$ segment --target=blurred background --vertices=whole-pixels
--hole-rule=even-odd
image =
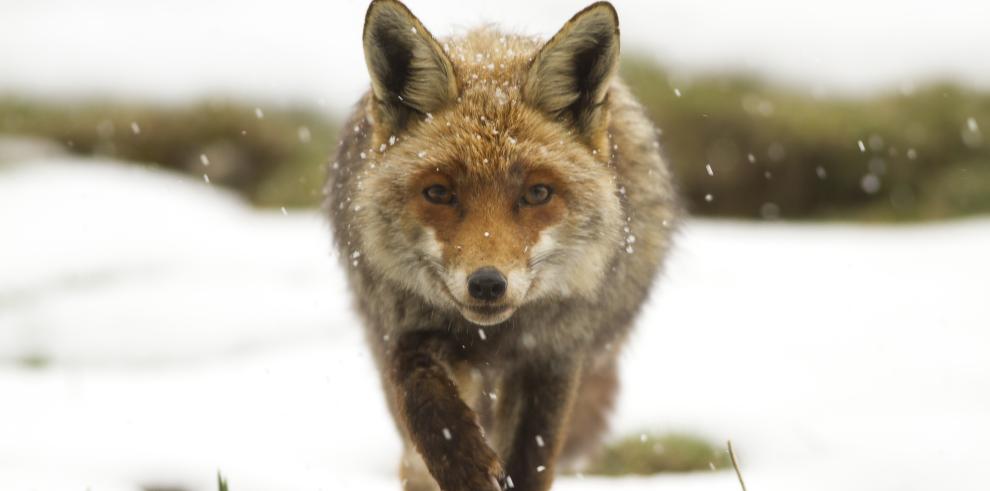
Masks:
[[[218,468],[230,477],[232,489],[397,489],[398,442],[387,414],[318,205],[340,122],[368,85],[360,39],[366,1],[193,2],[0,0],[0,421],[0,489],[212,490]],[[990,227],[990,3],[974,1],[615,1],[622,24],[622,74],[659,128],[661,142],[691,216],[623,361],[624,389],[608,450],[581,474],[564,476],[558,489],[738,489],[726,467],[724,440],[734,439],[751,490],[984,490],[990,479]],[[406,1],[438,38],[490,21],[512,32],[549,36],[586,3],[579,1]]]

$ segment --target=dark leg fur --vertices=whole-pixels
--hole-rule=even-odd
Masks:
[[[496,427],[502,439],[503,455],[506,459],[506,484],[519,491],[545,491],[552,485],[556,459],[563,444],[566,423],[573,401],[580,372],[580,362],[572,359],[560,359],[538,363],[531,363],[516,369],[505,377],[497,412]]]
[[[423,459],[430,473],[444,491],[495,491],[500,489],[498,481],[503,475],[497,455],[487,444],[475,414],[463,401],[444,364],[445,343],[430,333],[408,333],[401,338],[395,351],[390,357],[392,378],[399,416],[410,439]]]

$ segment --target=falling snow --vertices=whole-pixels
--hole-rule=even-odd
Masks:
[[[507,95],[500,88],[496,88],[495,92],[494,97],[498,105],[504,105],[508,100]]]
[[[871,150],[878,151],[884,149],[884,142],[883,138],[879,135],[871,135],[869,138],[869,146]]]
[[[297,131],[297,137],[301,143],[309,143],[312,137],[310,129],[306,126],[300,126]]]
[[[880,190],[881,186],[881,182],[878,176],[874,174],[870,173],[863,176],[861,180],[861,187],[866,193],[870,194],[874,194]]]
[[[760,214],[763,219],[768,220],[776,220],[780,218],[780,207],[776,203],[770,202],[766,202],[761,206],[760,210]]]

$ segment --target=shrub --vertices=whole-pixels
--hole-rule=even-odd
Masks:
[[[939,218],[989,212],[990,182],[977,176],[985,176],[990,168],[990,157],[979,126],[990,127],[990,95],[971,91],[949,84],[937,84],[907,93],[893,93],[861,98],[818,98],[791,90],[781,89],[749,77],[737,75],[709,75],[678,85],[659,65],[635,56],[624,59],[623,75],[662,131],[661,139],[680,188],[693,213],[703,215],[746,217],[889,219]],[[961,186],[959,175],[974,176]]]
[[[728,468],[730,464],[728,452],[716,448],[701,438],[685,434],[648,435],[643,434],[624,438],[606,447],[601,455],[587,470],[588,474],[612,476],[632,474],[639,475],[648,475],[667,472],[685,472]]]

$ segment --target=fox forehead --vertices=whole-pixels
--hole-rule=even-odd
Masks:
[[[376,145],[387,149],[398,143],[401,150],[394,160],[402,160],[407,170],[411,168],[425,169],[463,177],[474,175],[481,179],[513,174],[517,175],[539,169],[554,169],[562,173],[568,173],[590,165],[600,168],[608,149],[592,148],[575,135],[572,129],[555,121],[521,101],[517,94],[500,99],[500,94],[517,93],[518,89],[492,86],[469,89],[455,103],[435,114],[427,114],[412,122],[400,135],[377,135]]]
[[[462,36],[442,39],[442,45],[445,53],[449,58],[457,76],[462,90],[478,85],[497,85],[505,87],[519,86],[535,54],[543,44],[542,40],[534,37],[505,34],[490,26],[485,26],[470,31]]]

